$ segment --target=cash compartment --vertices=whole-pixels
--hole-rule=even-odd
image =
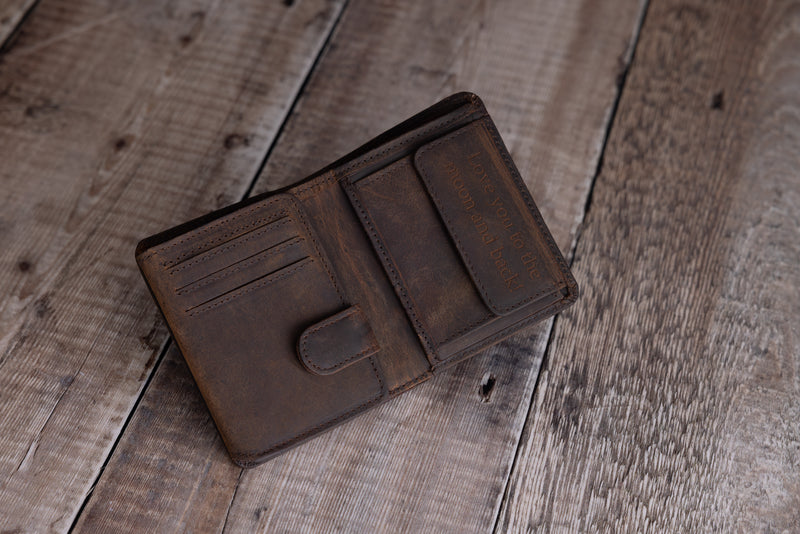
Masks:
[[[503,157],[505,150],[492,135],[484,120],[476,120],[446,135],[419,147],[412,153],[366,176],[345,182],[345,189],[433,365],[465,355],[461,352],[478,344],[518,321],[526,305],[548,306],[564,299],[566,283],[547,248],[554,247],[523,184],[512,173],[516,172]]]

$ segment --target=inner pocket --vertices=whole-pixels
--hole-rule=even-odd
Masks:
[[[190,283],[176,289],[176,293],[187,311],[240,288],[247,284],[264,278],[277,276],[281,272],[294,266],[306,258],[310,252],[303,236],[298,236],[281,242],[273,246],[250,255],[225,267],[209,273]]]
[[[279,241],[262,250],[256,249],[246,256],[239,251],[250,246],[239,245],[224,252],[227,260],[222,268],[193,273],[203,275],[171,290],[182,293],[182,311],[171,322],[177,342],[183,352],[232,456],[246,463],[262,460],[274,452],[299,441],[380,400],[383,394],[383,381],[375,362],[369,356],[325,376],[308,371],[298,357],[297,343],[304,331],[348,307],[348,302],[300,205],[289,195],[279,195],[272,201],[274,210],[281,210],[285,223],[258,238],[260,246]]]
[[[273,214],[269,221],[237,236],[180,262],[169,268],[168,272],[174,286],[181,289],[185,288],[205,277],[213,274],[246,260],[254,255],[298,237],[299,233],[293,217],[284,209]]]
[[[347,186],[348,193],[412,322],[429,356],[440,362],[452,354],[447,345],[472,329],[493,320],[494,316],[483,302],[441,221],[437,211],[417,174],[410,155],[395,162],[379,171]]]
[[[186,312],[191,316],[198,314],[233,300],[250,292],[265,286],[279,281],[300,271],[309,266],[314,261],[313,258],[307,256],[275,270],[271,270],[266,274],[255,279],[240,285],[226,292],[212,298],[204,300],[186,308]]]

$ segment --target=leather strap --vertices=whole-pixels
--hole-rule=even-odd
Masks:
[[[300,361],[309,372],[319,375],[329,375],[378,352],[379,347],[369,323],[358,305],[352,306],[309,327],[303,332],[298,341],[298,352]]]

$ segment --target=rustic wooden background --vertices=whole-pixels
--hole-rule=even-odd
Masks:
[[[0,4],[0,402],[0,532],[305,532],[674,531],[800,532],[800,1],[606,0],[401,1],[397,0],[3,0]],[[254,470],[242,471],[230,463],[198,392],[135,268],[132,249],[140,238],[243,197],[294,182],[429,104],[457,90],[473,90],[483,97],[583,290],[582,298],[568,312],[516,336],[417,389]]]

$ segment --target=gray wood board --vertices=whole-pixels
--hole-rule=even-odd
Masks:
[[[549,331],[549,321],[507,341],[423,386],[255,469],[240,474],[228,460],[199,397],[177,352],[171,349],[151,383],[96,488],[78,525],[78,530],[114,530],[132,525],[149,530],[183,530],[224,521],[228,531],[488,531],[495,522]],[[498,2],[350,2],[256,185],[256,192],[283,186],[302,178],[438,99],[458,90],[471,89],[483,97],[562,250],[569,254],[597,163],[617,91],[617,80],[625,68],[642,9],[639,4],[518,0]],[[491,376],[496,384],[482,396],[482,386]]]
[[[800,527],[800,176],[800,62],[800,3],[690,2],[654,2],[649,9],[574,259],[574,272],[584,291],[578,303],[556,321],[555,334],[525,429],[498,530],[642,532],[797,532]]]
[[[14,37],[15,31],[25,16],[33,7],[38,0],[4,0],[0,7],[0,51],[11,45],[11,42],[6,43],[6,40],[12,41]]]
[[[71,526],[149,375],[166,339],[166,330],[136,268],[133,255],[138,239],[240,198],[251,182],[342,7],[342,2],[310,1],[290,8],[278,2],[240,1],[111,2],[41,0],[0,57],[0,241],[0,431],[0,530],[65,531]]]

